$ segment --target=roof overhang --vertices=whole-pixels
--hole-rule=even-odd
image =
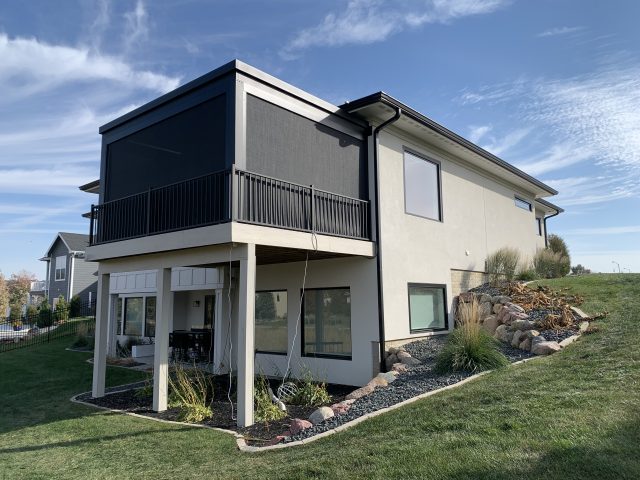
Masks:
[[[483,171],[487,171],[492,174],[522,188],[538,197],[555,195],[559,192],[498,157],[441,125],[394,98],[383,92],[379,92],[344,104],[340,107],[347,112],[358,116],[372,123],[380,123],[389,118],[400,108],[403,114],[394,126],[418,138],[424,139],[430,144],[440,149],[454,154]]]
[[[554,204],[543,199],[539,199],[541,198],[535,200],[536,208],[540,207],[539,209],[543,210],[546,213],[555,212],[553,213],[559,214],[564,212],[564,209],[555,205]]]
[[[82,191],[89,193],[99,194],[100,181],[101,180],[97,179],[81,186],[77,187]]]

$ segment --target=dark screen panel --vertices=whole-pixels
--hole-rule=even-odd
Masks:
[[[113,200],[129,195],[145,191],[149,188],[158,187],[225,169],[226,102],[224,94],[214,98],[119,140],[108,145],[106,177],[105,201]]]
[[[367,187],[367,173],[365,151],[362,141],[343,133],[293,113],[256,97],[247,95],[247,170],[304,185],[311,185],[332,192],[368,200]]]

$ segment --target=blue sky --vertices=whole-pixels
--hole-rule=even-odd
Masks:
[[[383,90],[556,188],[562,193],[551,200],[566,209],[566,213],[549,221],[550,230],[566,238],[575,264],[580,263],[597,271],[612,271],[616,260],[624,268],[640,271],[640,31],[640,1],[540,0],[345,0],[309,1],[89,0],[41,1],[5,0],[0,5],[0,270],[6,275],[24,268],[44,277],[42,257],[57,231],[88,232],[88,222],[80,216],[96,197],[78,191],[77,186],[97,178],[100,143],[97,126],[236,57],[335,104]]]

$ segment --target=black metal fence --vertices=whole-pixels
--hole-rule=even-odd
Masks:
[[[364,240],[370,239],[369,201],[345,196],[235,168],[176,183],[101,204],[92,206],[89,244],[93,245],[228,222],[233,220],[241,222]]]
[[[79,335],[92,336],[95,329],[95,301],[89,303],[73,304],[53,310],[48,308],[41,308],[36,312],[29,315],[24,315],[19,319],[8,319],[0,320],[0,353],[16,349],[47,343],[54,339]]]

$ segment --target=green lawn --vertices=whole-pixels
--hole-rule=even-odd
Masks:
[[[451,478],[640,479],[640,275],[598,275],[544,282],[553,286],[567,286],[588,298],[582,308],[588,312],[609,310],[609,317],[597,322],[601,329],[553,356],[495,372],[468,384],[362,423],[353,429],[306,446],[257,454],[238,453],[232,436],[210,430],[168,425],[122,415],[105,413],[69,403],[69,396],[90,389],[91,366],[84,361],[89,355],[64,351],[69,339],[34,348],[0,354],[0,479],[7,478],[226,478]],[[110,385],[139,379],[139,374],[119,369],[107,370]]]

